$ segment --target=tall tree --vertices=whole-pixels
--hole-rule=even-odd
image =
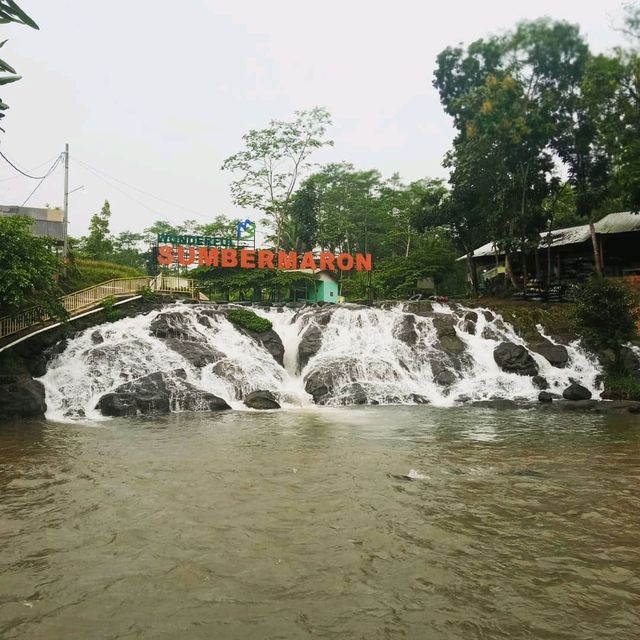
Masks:
[[[326,109],[317,107],[307,111],[296,111],[294,121],[272,120],[265,129],[251,130],[242,137],[246,148],[224,160],[222,168],[241,175],[231,183],[232,198],[238,206],[255,208],[262,211],[272,228],[276,250],[280,249],[283,230],[287,215],[289,202],[299,181],[310,166],[309,157],[315,150],[333,143],[325,138],[326,130],[331,123],[330,115]]]
[[[106,199],[101,210],[92,216],[89,225],[89,234],[83,241],[81,252],[85,257],[95,260],[104,260],[108,258],[112,252],[113,248],[113,244],[109,230],[109,222],[111,215],[109,202]]]

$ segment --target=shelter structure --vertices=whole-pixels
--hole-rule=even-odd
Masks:
[[[589,277],[595,270],[593,246],[589,225],[585,224],[541,233],[539,243],[526,251],[523,259],[521,252],[512,253],[512,267],[515,277],[522,279],[526,274],[527,280],[543,279],[553,283],[577,283]],[[637,278],[640,274],[640,215],[632,212],[611,213],[595,223],[596,240],[603,274],[612,277]],[[505,274],[505,255],[490,242],[474,250],[473,263],[481,282],[487,284]],[[466,260],[465,255],[458,260]]]

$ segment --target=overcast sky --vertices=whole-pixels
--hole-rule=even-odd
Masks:
[[[320,105],[330,109],[334,124],[329,133],[336,145],[317,154],[316,162],[349,161],[361,169],[378,168],[386,177],[397,171],[406,180],[446,175],[440,164],[454,133],[431,84],[436,55],[445,47],[509,29],[520,19],[548,16],[579,23],[594,52],[606,50],[620,43],[621,36],[610,27],[621,22],[621,0],[542,0],[528,2],[497,0],[451,0],[431,4],[422,0],[346,0],[311,3],[302,1],[144,0],[20,0],[21,5],[39,24],[40,32],[14,25],[0,27],[8,40],[1,55],[24,77],[20,82],[2,88],[2,97],[10,106],[0,140],[2,151],[22,168],[42,172],[69,141],[71,151],[70,190],[83,185],[87,188],[70,195],[70,235],[84,235],[90,217],[108,198],[112,205],[112,231],[141,230],[160,217],[175,222],[191,217],[205,221],[218,213],[240,218],[246,215],[231,203],[228,186],[232,176],[219,170],[223,159],[241,148],[241,137],[248,129],[263,127],[271,118],[288,119],[294,111]],[[21,204],[37,183],[19,177],[2,161],[0,168],[0,204]],[[31,206],[62,205],[63,179],[60,167],[28,202]],[[74,157],[110,177],[102,180],[79,164]],[[175,204],[166,204],[124,185],[122,181]]]

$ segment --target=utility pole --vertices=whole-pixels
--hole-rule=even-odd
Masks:
[[[67,234],[68,218],[68,197],[69,193],[68,189],[69,169],[69,144],[65,143],[65,167],[64,190],[64,205],[63,228],[63,260],[66,261],[68,253],[68,238]]]

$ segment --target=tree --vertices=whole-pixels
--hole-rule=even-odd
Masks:
[[[239,173],[240,177],[231,183],[232,200],[239,206],[256,208],[264,212],[273,231],[276,251],[280,249],[282,234],[288,210],[288,205],[299,179],[310,166],[309,157],[317,149],[334,143],[325,139],[326,128],[331,124],[330,114],[325,109],[317,107],[308,111],[297,111],[292,122],[272,120],[265,129],[251,130],[243,136],[245,149],[227,158],[221,169]]]
[[[0,217],[0,264],[2,264],[2,278],[0,278],[0,307],[2,315],[16,312],[37,305],[50,315],[58,317],[65,317],[65,311],[58,299],[61,293],[56,281],[61,265],[52,248],[49,239],[33,236],[30,229],[32,222],[30,218],[18,216]]]
[[[543,204],[558,186],[554,153],[564,152],[563,160],[567,161],[577,156],[576,144],[569,144],[576,136],[574,122],[580,83],[590,54],[576,26],[562,22],[538,21],[520,23],[512,33],[472,43],[467,50],[446,48],[439,56],[434,81],[444,108],[453,117],[457,131],[453,150],[445,159],[445,166],[452,167],[452,211],[462,213],[459,206],[475,208],[474,220],[485,217],[485,226],[495,243],[505,254],[505,266],[512,283],[516,285],[511,266],[511,252],[520,251],[523,259],[523,276],[526,284],[525,253],[532,243],[537,244],[539,232],[545,228],[546,218]],[[585,175],[574,162],[576,182]],[[582,144],[580,162],[584,162],[587,146]]]
[[[0,0],[0,24],[15,23],[26,25],[34,29],[39,30],[38,25],[12,0]],[[0,75],[0,85],[4,85],[10,83],[20,80],[21,76],[17,75],[15,69],[3,60],[0,60],[0,73],[10,75]],[[0,99],[0,120],[5,117],[5,111],[10,107]],[[0,48],[6,43],[6,39],[0,43]],[[5,130],[0,127],[0,132]]]
[[[622,348],[625,344],[637,337],[637,324],[640,320],[640,309],[637,298],[626,285],[611,280],[593,279],[583,285],[576,299],[574,315],[577,330],[588,347],[597,350],[610,349],[614,354],[614,367],[617,373],[623,373]]]
[[[81,252],[86,258],[97,260],[105,260],[109,257],[113,250],[113,243],[109,233],[109,222],[111,215],[109,202],[106,199],[100,212],[91,217],[89,228],[89,234],[84,240]]]

